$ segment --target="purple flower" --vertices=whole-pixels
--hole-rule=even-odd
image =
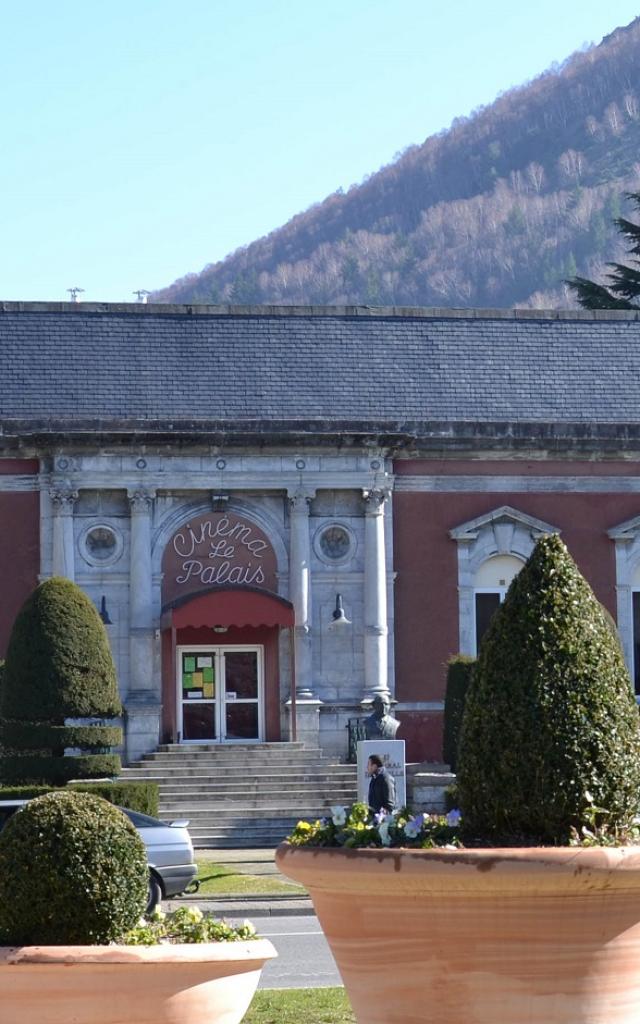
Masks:
[[[404,827],[404,833],[407,838],[412,839],[417,838],[421,831],[424,823],[424,814],[418,814],[407,822]]]
[[[451,809],[446,816],[446,821],[447,825],[453,827],[459,824],[462,816],[460,811],[457,809]]]

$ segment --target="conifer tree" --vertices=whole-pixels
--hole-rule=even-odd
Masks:
[[[579,304],[586,309],[610,309],[633,310],[640,309],[640,298],[640,259],[632,259],[633,266],[612,262],[607,264],[613,268],[607,276],[609,280],[608,285],[602,285],[579,276],[572,277],[564,282],[576,293]],[[629,254],[640,258],[640,225],[623,218],[616,218],[614,222],[620,232],[629,241]],[[640,193],[627,193],[627,197],[635,206],[640,213]]]

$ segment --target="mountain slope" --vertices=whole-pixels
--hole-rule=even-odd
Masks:
[[[449,130],[431,137],[344,194],[337,192],[267,236],[154,294],[153,301],[196,302],[486,306],[570,306],[576,303],[561,281],[575,273],[598,278],[606,261],[624,256],[624,245],[611,222],[624,208],[619,205],[626,191],[640,190],[640,18],[606,37],[599,46],[578,53],[525,86],[509,91],[470,117],[456,119]]]

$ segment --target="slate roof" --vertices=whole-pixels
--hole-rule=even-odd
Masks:
[[[640,318],[634,313],[445,310],[291,307],[226,307],[5,303],[0,305],[0,429],[5,436],[89,433],[157,432],[203,434],[244,432],[281,433],[293,428],[319,434],[346,431],[414,436],[450,433],[454,425],[475,424],[476,431],[490,433],[493,425],[561,432],[571,424],[571,432],[640,433]]]

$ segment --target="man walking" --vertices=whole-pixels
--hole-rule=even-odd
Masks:
[[[367,772],[370,777],[368,796],[368,803],[371,810],[377,813],[383,810],[390,812],[395,808],[395,784],[392,776],[387,772],[379,755],[373,754],[368,758]]]

